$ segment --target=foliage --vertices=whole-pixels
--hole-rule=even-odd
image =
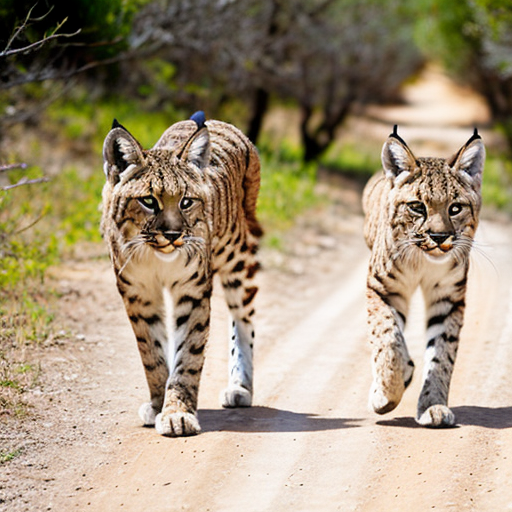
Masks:
[[[334,144],[332,148],[322,158],[320,162],[324,167],[348,174],[364,179],[369,177],[377,170],[381,168],[380,155],[380,149],[377,144],[376,147],[366,147],[364,142],[358,144],[352,143]]]
[[[38,372],[36,367],[14,358],[11,351],[28,343],[38,343],[48,336],[53,317],[48,306],[48,294],[40,290],[47,268],[57,261],[57,237],[51,232],[41,233],[34,229],[34,224],[48,211],[44,206],[35,204],[26,198],[34,195],[34,188],[41,186],[33,184],[18,188],[0,192],[0,382],[2,396],[0,400],[0,413],[8,412],[17,416],[25,414],[26,408],[22,394],[37,380]],[[33,176],[39,175],[39,170],[28,170],[29,174]],[[16,171],[11,178],[12,183],[19,181]]]
[[[30,227],[42,216],[47,212],[47,205],[36,205],[27,198],[33,193],[33,188],[37,185],[28,185],[22,188],[0,192],[0,295],[17,287],[18,283],[32,280],[37,281],[41,280],[47,267],[55,261],[56,255],[56,236],[51,234],[40,236]],[[18,182],[17,172],[11,172],[11,182]],[[32,175],[39,176],[40,170],[32,170]]]
[[[355,105],[388,100],[396,95],[400,84],[419,68],[423,61],[412,40],[411,13],[394,0],[383,3],[377,0],[302,0],[295,2],[272,0],[250,0],[243,2],[212,2],[208,0],[175,0],[171,2],[152,1],[135,18],[132,39],[140,45],[152,44],[159,47],[158,56],[175,66],[174,80],[178,87],[167,92],[174,98],[189,89],[189,102],[195,101],[205,110],[205,100],[212,114],[226,102],[235,98],[252,107],[245,109],[246,116],[251,115],[251,135],[255,141],[271,95],[298,105],[302,113],[301,132],[305,160],[313,160],[330,145],[338,128]],[[207,90],[206,100],[200,93]]]
[[[299,160],[292,161],[277,154],[273,155],[262,153],[262,178],[261,189],[258,204],[258,216],[263,225],[267,235],[264,242],[275,245],[282,232],[290,228],[298,215],[316,204],[318,199],[315,193],[316,173],[316,164],[305,165]]]
[[[493,119],[502,130],[512,149],[512,5],[506,0],[423,0],[422,5],[425,9],[425,16],[418,22],[417,39],[427,55],[443,62],[448,71],[462,82],[475,88],[486,98],[491,109]]]
[[[512,213],[512,162],[501,157],[492,154],[487,156],[486,160],[485,169],[483,176],[482,193],[482,197],[484,206]]]
[[[125,40],[131,30],[131,20],[134,13],[144,2],[140,0],[73,0],[66,2],[54,2],[47,0],[37,2],[33,0],[3,0],[0,4],[0,49],[7,48],[8,44],[11,49],[24,48],[46,38],[50,35],[60,33],[74,34],[71,45],[65,44],[61,39],[58,43],[58,58],[53,57],[47,64],[61,66],[70,66],[83,65],[87,60],[107,57],[123,49],[123,45],[115,46],[116,43],[123,42],[126,48]],[[43,57],[43,53],[24,52],[29,58],[22,58],[20,62],[24,64]],[[56,46],[52,44],[49,49],[55,51]],[[16,33],[19,28],[23,29]]]
[[[103,141],[106,134],[110,129],[114,118],[134,134],[143,147],[150,147],[155,143],[166,128],[175,122],[188,117],[193,112],[177,110],[169,103],[155,110],[152,104],[120,94],[106,96],[92,100],[84,88],[77,88],[73,94],[58,101],[48,111],[48,118],[52,124],[60,126],[61,131],[60,136],[71,141],[80,141],[86,143],[91,154],[101,156]]]

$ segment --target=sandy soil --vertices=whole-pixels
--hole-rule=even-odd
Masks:
[[[396,411],[380,417],[367,410],[367,397],[371,380],[369,348],[365,339],[364,283],[369,253],[362,241],[358,183],[324,182],[321,186],[331,197],[333,205],[308,214],[289,235],[285,253],[263,252],[264,271],[260,274],[255,361],[255,406],[249,409],[221,410],[217,396],[227,381],[227,312],[218,290],[214,296],[213,327],[200,391],[199,418],[204,432],[196,437],[176,439],[159,437],[153,429],[141,428],[136,411],[148,394],[136,346],[106,259],[87,257],[57,270],[54,283],[61,293],[60,316],[67,334],[57,338],[41,353],[42,383],[32,393],[39,412],[30,421],[15,425],[2,436],[7,446],[23,448],[22,455],[0,467],[0,510],[19,511],[213,511],[339,511],[384,512],[394,510],[512,511],[512,258],[512,227],[489,219],[482,222],[472,265],[466,320],[449,400],[458,420],[458,429],[431,430],[418,427],[413,419],[419,388],[424,339],[422,298],[415,298],[407,332],[410,350],[419,371]],[[454,152],[466,139],[465,134],[447,153]],[[390,129],[381,125],[383,139]]]

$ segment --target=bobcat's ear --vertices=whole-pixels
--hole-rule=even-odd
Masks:
[[[132,171],[139,169],[144,163],[144,157],[142,148],[138,142],[124,127],[115,120],[111,130],[106,136],[103,147],[104,169],[107,179],[114,184],[118,183],[121,179],[124,181],[130,177],[133,173]]]
[[[386,177],[396,184],[403,183],[409,176],[411,172],[417,165],[416,159],[404,140],[397,134],[397,125],[395,125],[393,132],[388,138],[383,147],[381,155],[381,160]]]
[[[208,165],[210,156],[210,139],[208,130],[206,126],[204,126],[196,131],[189,139],[180,153],[178,158],[189,163],[191,163],[202,169]]]
[[[453,169],[461,173],[466,177],[469,177],[473,183],[479,186],[481,185],[483,169],[486,155],[485,148],[481,138],[476,128],[473,135],[455,155],[448,162]]]

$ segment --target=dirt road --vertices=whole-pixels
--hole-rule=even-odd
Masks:
[[[139,356],[107,261],[86,259],[59,270],[56,278],[65,328],[74,335],[43,354],[42,366],[49,377],[37,391],[47,410],[23,431],[12,433],[12,440],[31,438],[25,456],[0,467],[0,488],[4,493],[5,511],[103,511],[201,512],[348,511],[369,512],[442,510],[490,512],[512,510],[512,228],[508,224],[483,221],[473,259],[466,320],[449,400],[460,425],[455,429],[431,430],[418,427],[413,420],[420,383],[422,355],[425,347],[421,297],[415,297],[406,334],[418,372],[396,411],[379,417],[366,409],[371,378],[369,349],[365,337],[364,288],[368,254],[361,235],[362,218],[358,209],[358,189],[346,189],[329,209],[307,215],[290,235],[285,255],[264,251],[257,306],[255,364],[255,406],[249,409],[221,410],[218,395],[227,382],[227,353],[228,315],[218,290],[214,296],[213,328],[200,390],[199,417],[204,433],[195,437],[174,439],[159,437],[153,429],[141,428],[136,409],[148,396]]]
[[[214,299],[213,331],[201,387],[199,416],[204,432],[196,437],[181,439],[161,438],[154,430],[140,427],[136,410],[147,394],[141,363],[106,261],[77,263],[61,271],[60,282],[74,332],[79,333],[68,356],[46,360],[68,384],[67,393],[55,387],[56,409],[62,417],[44,420],[40,429],[55,441],[42,443],[38,463],[26,469],[25,476],[32,485],[20,490],[20,499],[11,510],[102,511],[118,510],[141,511],[317,511],[466,510],[483,511],[512,510],[512,259],[512,230],[507,226],[485,221],[480,228],[479,249],[474,256],[467,319],[449,401],[459,421],[459,428],[444,430],[419,429],[412,418],[419,389],[420,371],[397,410],[381,418],[366,410],[370,379],[369,350],[365,341],[364,286],[368,253],[360,236],[361,216],[337,211],[337,228],[330,224],[334,216],[324,215],[324,225],[302,226],[296,250],[282,260],[271,254],[264,255],[268,266],[261,276],[258,303],[255,408],[238,410],[221,410],[217,397],[227,378],[227,313],[218,294]],[[416,298],[408,329],[410,350],[420,370],[424,344],[422,303]],[[14,465],[12,477],[23,477]]]
[[[119,335],[112,339],[114,386],[106,386],[107,397],[126,389],[122,407],[128,411],[107,465],[92,474],[85,485],[89,489],[70,500],[67,510],[76,502],[81,510],[125,510],[192,511],[355,510],[369,511],[398,510],[512,510],[512,310],[512,233],[506,227],[484,222],[481,231],[482,245],[494,264],[476,253],[466,324],[450,400],[461,426],[457,429],[438,431],[417,428],[413,420],[419,381],[418,375],[399,408],[384,419],[367,412],[366,403],[370,381],[369,350],[365,343],[364,292],[366,252],[358,236],[347,234],[345,243],[323,255],[323,276],[309,266],[300,277],[263,274],[259,304],[259,339],[256,355],[256,407],[246,410],[220,411],[217,396],[225,381],[227,320],[225,312],[216,307],[216,324],[202,386],[199,416],[205,433],[190,439],[161,439],[151,430],[138,428],[135,410],[145,396],[144,381],[134,349],[121,372],[117,358],[127,359],[127,342],[131,337],[121,311],[116,316]],[[410,347],[416,361],[421,362],[423,348],[421,303],[418,299],[410,324]]]

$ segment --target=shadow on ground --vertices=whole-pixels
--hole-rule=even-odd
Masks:
[[[475,426],[493,429],[503,429],[512,428],[512,407],[499,407],[495,408],[491,407],[473,406],[460,406],[451,408],[456,417],[457,426]],[[382,420],[377,422],[378,425],[385,426],[409,428],[423,428],[415,422],[414,418],[410,417],[399,417],[388,420]]]
[[[266,407],[255,406],[250,408],[226,409],[204,409],[197,411],[203,432],[214,431],[251,432],[308,432],[334,430],[358,427],[362,425],[363,419],[341,418],[328,418],[306,413],[299,413]]]

